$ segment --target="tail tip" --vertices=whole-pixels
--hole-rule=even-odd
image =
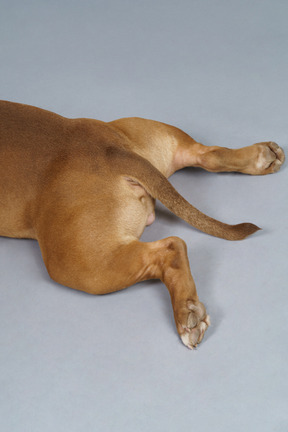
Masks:
[[[242,223],[234,227],[237,228],[237,234],[238,234],[236,239],[239,240],[245,239],[247,237],[262,229],[256,225],[251,223]]]

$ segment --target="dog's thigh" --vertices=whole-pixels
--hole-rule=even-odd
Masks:
[[[200,303],[193,278],[190,271],[185,242],[179,238],[172,237],[149,243],[143,243],[126,231],[125,238],[117,237],[117,231],[113,231],[108,224],[102,224],[100,230],[95,230],[92,225],[92,220],[85,215],[85,222],[90,221],[85,227],[92,230],[88,236],[83,232],[82,237],[76,234],[80,223],[83,231],[83,218],[77,218],[73,224],[69,223],[69,230],[64,227],[58,231],[57,236],[51,236],[49,244],[39,240],[44,260],[50,276],[57,282],[75,289],[81,290],[91,294],[106,294],[121,290],[141,281],[152,279],[161,279],[166,286],[170,294],[177,331],[183,342],[188,348],[193,348],[201,341],[210,323],[204,305]]]
[[[110,259],[114,251],[140,237],[146,225],[152,221],[154,214],[154,202],[141,187],[132,183],[123,177],[104,179],[98,178],[82,179],[78,172],[76,179],[69,175],[69,183],[61,179],[51,183],[42,193],[36,224],[37,239],[39,243],[44,261],[49,274],[57,282],[70,287],[94,293],[102,293],[110,289],[107,282],[109,272],[117,264]]]
[[[51,189],[43,202],[43,208],[37,224],[37,236],[45,264],[52,279],[64,285],[93,294],[104,294],[120,290],[146,279],[161,279],[168,288],[171,298],[177,330],[184,344],[190,348],[200,342],[209,324],[209,320],[204,307],[199,301],[194,281],[190,271],[185,242],[176,236],[150,243],[142,243],[139,239],[150,217],[150,213],[154,203],[140,187],[121,177],[114,185],[103,183],[96,196],[87,193],[88,186],[85,181],[85,193],[75,186],[70,188],[66,195],[60,194],[62,186],[58,184],[57,188],[58,192],[57,201],[51,200]]]

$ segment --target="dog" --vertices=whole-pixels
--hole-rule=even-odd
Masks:
[[[176,171],[187,166],[200,167],[212,172],[234,171],[254,175],[264,175],[278,171],[285,159],[283,150],[274,142],[263,142],[237,149],[203,145],[176,127],[155,121],[138,118],[125,118],[109,122],[83,118],[79,119],[69,119],[39,108],[5,101],[0,101],[0,236],[36,239],[39,243],[44,262],[50,277],[60,284],[92,294],[106,294],[123,289],[137,282],[149,279],[160,279],[166,286],[170,294],[177,330],[184,345],[191,349],[200,343],[210,323],[205,307],[199,300],[194,281],[190,271],[185,241],[174,236],[152,242],[143,243],[139,240],[146,226],[152,224],[155,218],[155,199],[159,200],[173,213],[201,231],[227,240],[241,240],[258,230],[258,226],[248,223],[229,225],[215,220],[202,213],[186,201],[173,187],[167,179]]]

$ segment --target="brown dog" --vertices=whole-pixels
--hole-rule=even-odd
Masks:
[[[175,214],[200,230],[212,235],[231,240],[242,239],[258,230],[257,226],[247,223],[231,226],[215,220],[203,214],[191,205],[172,187],[167,178],[177,170],[187,166],[201,167],[209,171],[236,171],[253,175],[275,173],[285,160],[283,150],[274,142],[264,142],[235,150],[221,147],[205,147],[177,128],[158,122],[136,118],[121,119],[107,123],[88,119],[69,119],[34,107],[2,101],[0,105],[0,236],[38,239],[48,274],[58,283],[93,294],[110,293],[147,279],[161,279],[168,288],[171,298],[177,330],[184,344],[191,349],[200,342],[209,324],[209,317],[199,300],[189,266],[185,242],[181,238],[171,237],[150,243],[141,243],[139,239],[145,227],[154,221],[154,206],[156,197]]]

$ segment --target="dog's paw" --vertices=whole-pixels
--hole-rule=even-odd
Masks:
[[[201,302],[195,303],[188,300],[185,306],[181,308],[181,309],[177,315],[177,329],[181,339],[184,345],[191,349],[196,348],[197,346],[202,340],[205,332],[210,325],[210,318],[207,314],[204,306]]]
[[[256,151],[256,159],[254,163],[255,174],[263,175],[277,172],[279,170],[285,159],[284,150],[274,142],[264,142],[262,143],[257,143],[252,146]]]

